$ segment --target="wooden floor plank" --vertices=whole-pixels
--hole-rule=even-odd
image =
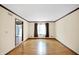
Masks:
[[[7,54],[10,55],[75,55],[75,53],[71,51],[60,43],[56,40],[54,39],[28,39],[28,40],[24,42],[19,46],[15,49],[9,53]]]

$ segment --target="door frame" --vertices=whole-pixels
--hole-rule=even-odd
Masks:
[[[20,19],[15,18],[15,47],[16,45],[16,20],[18,20]],[[24,28],[23,24],[24,24],[22,20],[22,40],[23,42],[24,37],[23,39],[24,34],[23,36],[24,32],[24,30],[23,32]],[[20,20],[20,21],[21,21],[21,20]]]

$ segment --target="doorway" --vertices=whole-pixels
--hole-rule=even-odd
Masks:
[[[16,30],[15,35],[15,46],[18,46],[23,40],[23,22],[17,19],[16,18],[15,24],[16,22],[15,28],[16,26],[15,32]]]

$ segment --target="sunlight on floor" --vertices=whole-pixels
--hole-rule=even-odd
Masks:
[[[37,53],[37,54],[42,55],[46,54],[46,45],[45,41],[41,40],[40,40],[37,46],[38,46]]]

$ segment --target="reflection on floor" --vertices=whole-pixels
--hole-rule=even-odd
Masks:
[[[9,55],[75,55],[75,53],[71,51],[64,46],[56,40],[54,39],[28,39],[28,40],[24,42],[19,46],[8,54]]]
[[[22,37],[20,36],[16,36],[16,46],[18,46],[22,41]]]

